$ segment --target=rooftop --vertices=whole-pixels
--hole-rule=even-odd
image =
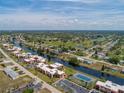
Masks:
[[[13,80],[17,78],[18,75],[19,77],[19,74],[10,68],[8,67],[4,69],[4,72],[12,78]]]
[[[110,81],[103,82],[99,81],[97,81],[96,85],[99,85],[109,89],[113,90],[117,92],[120,90],[123,90],[124,92],[124,86],[119,85]]]

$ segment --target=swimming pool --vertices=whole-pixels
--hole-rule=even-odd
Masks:
[[[74,75],[74,77],[80,80],[87,82],[91,82],[93,79],[83,74],[78,73]]]

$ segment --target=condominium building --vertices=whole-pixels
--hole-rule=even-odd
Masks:
[[[103,82],[99,81],[97,81],[96,85],[96,89],[97,89],[103,92],[108,93],[124,93],[124,86],[114,83],[110,81]]]

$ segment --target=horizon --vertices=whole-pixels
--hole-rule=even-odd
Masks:
[[[63,31],[62,32],[68,31],[66,32],[86,32],[84,31],[89,32],[99,32],[103,31],[108,32],[106,31],[111,32],[123,32],[124,30],[57,30],[59,29],[54,30],[50,29],[52,30],[45,30],[47,29],[43,30],[42,29],[40,30],[0,30],[0,32],[19,32],[17,31],[24,32],[22,31],[26,32],[25,31],[31,32],[35,31],[33,32],[38,32],[36,31],[41,32],[45,32],[50,31],[57,32],[55,31],[59,32]]]

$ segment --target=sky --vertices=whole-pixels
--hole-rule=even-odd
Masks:
[[[124,30],[124,0],[0,0],[0,30]]]

